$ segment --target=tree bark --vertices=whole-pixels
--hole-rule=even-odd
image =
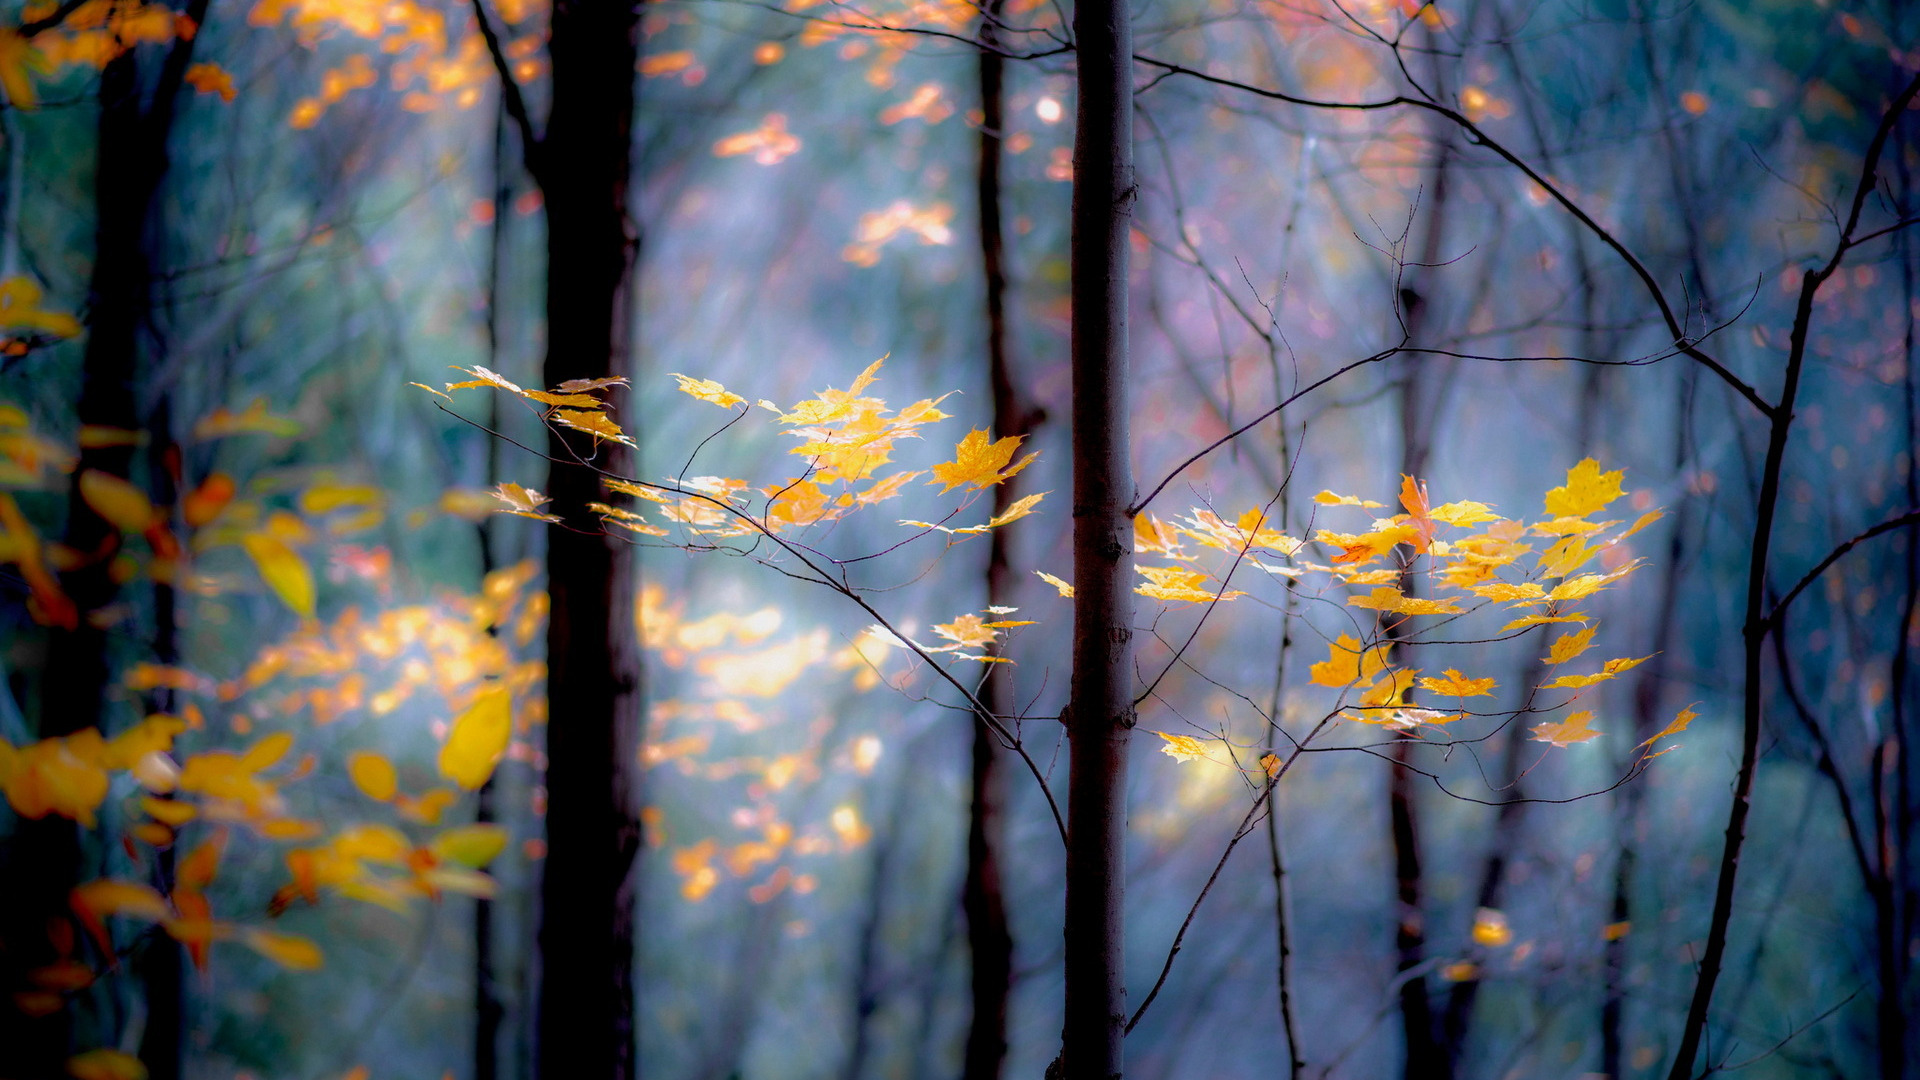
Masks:
[[[635,894],[633,875],[642,840],[637,817],[640,657],[627,607],[615,602],[626,593],[631,559],[590,518],[547,530],[546,572],[552,604],[548,633],[547,854],[543,869],[539,936],[542,970],[538,994],[537,1067],[548,1080],[576,1076],[626,1080],[637,1075],[634,964]],[[545,382],[606,377],[625,367],[628,277],[638,240],[629,235],[627,212],[639,10],[635,4],[559,0],[551,13],[552,107],[534,172],[543,192],[548,228]],[[559,513],[583,516],[585,502],[603,498],[596,474],[573,460],[590,455],[618,470],[614,443],[593,444],[553,432],[549,492]]]
[[[973,726],[967,863],[962,902],[968,929],[972,1011],[964,1053],[964,1076],[969,1080],[998,1080],[1007,1049],[1008,1002],[1011,991],[1013,946],[1003,893],[1000,844],[1002,784],[999,748],[988,725],[976,718]],[[1036,418],[1016,388],[1010,365],[1005,305],[1007,283],[1002,216],[1001,168],[1004,115],[1004,58],[994,50],[1001,0],[990,0],[983,10],[979,36],[985,46],[978,57],[978,81],[982,112],[977,165],[977,207],[987,325],[987,350],[996,437],[1027,434]],[[991,534],[986,578],[988,607],[1010,606],[1014,593],[1005,529]],[[997,716],[1014,712],[1011,678],[995,672],[984,687],[984,704]],[[1006,512],[1017,494],[1017,479],[994,486],[994,515]]]
[[[1132,148],[1131,28],[1125,0],[1082,0],[1075,9],[1078,101],[1073,168],[1071,263],[1074,624],[1070,697],[1066,719],[1071,752],[1068,803],[1069,838],[1066,869],[1064,1073],[1068,1080],[1109,1080],[1123,1073],[1122,1044],[1127,1015],[1123,960],[1127,748],[1136,718],[1132,696],[1133,539],[1129,504],[1135,493],[1128,452],[1128,248],[1135,188]]]

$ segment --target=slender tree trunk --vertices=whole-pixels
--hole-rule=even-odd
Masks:
[[[475,899],[473,931],[475,1028],[473,1080],[497,1080],[499,1073],[499,1043],[505,1012],[496,987],[493,901],[483,896]],[[485,324],[489,368],[502,371],[499,324],[504,233],[512,187],[507,174],[507,118],[502,105],[496,108],[493,154],[493,217],[490,231]],[[500,516],[491,515],[476,526],[483,580],[500,565],[494,534]],[[478,824],[496,821],[496,776],[490,776],[476,793],[475,817]],[[499,439],[488,433],[483,441],[485,457],[483,485],[490,488],[499,482]],[[501,431],[500,396],[489,394],[488,432]]]
[[[146,108],[136,51],[131,48],[107,62],[100,76],[95,177],[96,244],[88,301],[89,321],[76,419],[80,425],[136,432],[143,426],[136,391],[140,374],[140,334],[150,325],[152,278],[150,255],[155,197],[168,168],[168,149],[178,93],[192,50],[192,36],[176,40],[162,63]],[[52,628],[40,685],[39,738],[59,737],[101,725],[111,667],[106,630],[89,617],[113,603],[120,590],[108,570],[124,539],[80,497],[79,478],[91,469],[125,481],[132,476],[136,443],[112,440],[110,445],[82,445],[70,490],[62,542],[80,554],[81,562],[61,573],[60,586],[74,609]],[[45,936],[52,920],[65,918],[67,892],[82,871],[81,837],[74,823],[57,817],[18,822],[0,876],[13,883],[0,901],[0,932],[7,933],[1,982],[9,989],[19,984],[20,974],[52,959]],[[9,1068],[20,1077],[56,1076],[71,1047],[74,1019],[66,1010],[32,1021],[10,1007],[0,1010],[0,1040]],[[169,975],[165,943],[156,945],[141,975],[156,999],[148,1007],[156,1024],[177,1026],[181,1006],[177,958]],[[156,1032],[150,1074],[168,1080],[179,1073],[179,1044]],[[193,0],[182,13],[197,26],[204,21],[208,0]],[[160,615],[171,622],[171,605]]]
[[[1865,201],[1876,186],[1882,152],[1895,123],[1920,91],[1920,77],[1915,77],[1892,101],[1867,152],[1851,211],[1829,260],[1807,271],[1802,280],[1792,324],[1781,391],[1769,410],[1769,438],[1761,477],[1750,551],[1743,633],[1742,753],[1730,809],[1709,927],[1695,987],[1668,1080],[1689,1080],[1707,1025],[1713,992],[1724,963],[1735,890],[1761,742],[1764,693],[1762,678],[1765,640],[1771,628],[1767,611],[1769,556],[1788,443],[1801,380],[1815,302],[1822,284],[1838,271],[1850,247]]]
[[[582,516],[569,528],[548,529],[547,578],[552,603],[548,634],[547,853],[541,889],[537,1062],[540,1076],[626,1080],[637,1075],[634,972],[635,890],[633,876],[642,840],[637,818],[640,659],[628,607],[615,602],[627,594],[631,559],[583,513],[586,501],[603,498],[595,474],[572,459],[592,455],[615,468],[613,443],[593,444],[552,433],[549,492],[559,513]],[[543,190],[548,228],[545,382],[612,376],[625,367],[628,277],[637,241],[629,235],[627,212],[639,10],[634,4],[559,0],[551,13],[552,104],[535,174]]]
[[[1129,503],[1135,496],[1128,450],[1128,246],[1136,188],[1132,150],[1131,30],[1126,0],[1081,0],[1074,11],[1078,98],[1073,170],[1071,262],[1074,625],[1070,698],[1066,720],[1071,749],[1066,880],[1064,1072],[1068,1080],[1110,1080],[1121,1076],[1127,1011],[1123,964],[1127,751],[1136,717],[1132,698],[1133,540]]]
[[[967,862],[963,902],[968,931],[972,1012],[965,1048],[963,1075],[969,1080],[998,1080],[1007,1048],[1007,1013],[1012,977],[1013,944],[1004,900],[1000,851],[1002,785],[999,749],[992,731],[976,717],[973,727]],[[978,73],[982,118],[978,148],[977,205],[987,326],[987,348],[996,437],[1028,434],[1035,417],[1016,388],[1011,369],[1005,301],[1007,283],[1002,216],[1001,166],[1004,117],[1004,58],[995,50],[1001,0],[989,0],[982,13]],[[1014,595],[1005,529],[991,534],[986,580],[989,607],[1010,606]],[[1004,717],[1014,712],[1011,678],[996,672],[986,680],[984,703],[993,714]],[[994,514],[1004,513],[1015,499],[1017,479],[994,487]]]

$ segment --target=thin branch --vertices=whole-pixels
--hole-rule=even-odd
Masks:
[[[87,0],[64,0],[55,10],[44,16],[22,24],[16,31],[21,38],[29,40],[41,33],[45,32],[58,26]]]
[[[1170,75],[1180,75],[1276,101],[1312,108],[1339,111],[1379,111],[1405,107],[1421,109],[1446,118],[1466,133],[1467,141],[1487,148],[1527,176],[1623,260],[1638,277],[1658,309],[1680,352],[1711,370],[1763,415],[1772,418],[1776,408],[1751,386],[1710,355],[1699,349],[1675,314],[1661,287],[1645,264],[1610,231],[1596,221],[1567,194],[1504,144],[1486,134],[1465,115],[1439,102],[1401,95],[1373,102],[1337,102],[1312,99],[1216,76],[1136,53],[1134,60]]]
[[[1762,621],[1762,633],[1767,632],[1777,626],[1790,603],[1836,562],[1860,543],[1877,536],[1920,523],[1920,509],[1914,509],[1883,522],[1843,542],[1804,575],[1797,584],[1776,603]]]
[[[524,163],[528,172],[544,187],[545,158],[542,141],[537,135],[524,97],[496,32],[485,10],[485,0],[472,0],[472,7],[478,27],[501,84],[502,107],[515,124],[521,137]]]

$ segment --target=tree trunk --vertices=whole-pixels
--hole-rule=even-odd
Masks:
[[[1132,697],[1133,539],[1129,503],[1135,496],[1128,451],[1128,242],[1136,191],[1132,155],[1131,29],[1125,0],[1081,0],[1075,11],[1078,101],[1073,170],[1071,262],[1074,627],[1067,727],[1072,754],[1068,798],[1069,839],[1066,865],[1064,1073],[1068,1080],[1108,1080],[1121,1076],[1127,1008],[1123,973],[1125,790],[1128,745],[1136,717]]]
[[[963,904],[968,930],[972,1011],[964,1055],[965,1080],[998,1080],[1007,1050],[1007,1013],[1012,977],[1012,939],[1003,895],[1000,850],[1001,785],[1000,752],[993,732],[976,717],[973,727],[968,845]],[[999,0],[989,0],[980,23],[979,86],[982,112],[977,171],[978,216],[987,321],[987,348],[996,437],[1027,434],[1035,418],[1016,389],[1010,367],[1005,308],[1007,284],[1001,206],[1001,162],[1004,116],[1004,59],[997,51],[995,23],[1002,6]],[[988,607],[1010,606],[1013,595],[1006,531],[997,529],[991,534],[986,587]],[[997,672],[986,681],[984,703],[998,717],[1014,712],[1011,678]],[[1017,494],[1017,479],[994,486],[994,515],[1006,512]]]
[[[627,607],[615,603],[627,590],[631,559],[583,512],[586,501],[603,498],[596,474],[573,459],[598,454],[598,462],[618,470],[614,445],[551,434],[549,492],[559,513],[578,516],[572,527],[547,530],[546,574],[552,603],[548,633],[547,850],[541,889],[537,1063],[547,1080],[575,1076],[625,1080],[636,1075],[634,956],[635,893],[633,874],[641,842],[637,813],[640,658]],[[543,191],[548,227],[546,383],[611,376],[625,364],[626,291],[637,240],[629,236],[627,210],[639,8],[633,4],[560,0],[551,14],[552,106],[535,173]]]
[[[89,318],[77,423],[134,433],[142,426],[135,390],[140,373],[140,333],[149,325],[152,282],[150,247],[154,198],[168,168],[168,146],[179,88],[192,52],[192,36],[176,40],[160,67],[150,106],[145,108],[136,51],[130,49],[107,62],[101,73],[95,176],[96,246],[89,291]],[[90,469],[125,480],[131,478],[136,444],[126,440],[108,445],[82,445],[70,490],[62,542],[83,556],[81,563],[61,573],[61,589],[74,606],[71,617],[52,627],[40,687],[38,738],[60,737],[101,725],[111,672],[107,632],[88,617],[112,604],[120,590],[108,572],[124,538],[80,497],[78,478]],[[0,906],[0,927],[6,930],[4,986],[18,985],[20,973],[52,960],[45,937],[51,921],[65,917],[67,893],[82,871],[81,837],[73,822],[51,817],[17,823],[0,876],[16,883]],[[11,1068],[20,1077],[57,1076],[70,1050],[74,1024],[66,1010],[32,1021],[7,1008],[0,1011],[0,1040]],[[154,999],[148,1005],[155,1024],[178,1026],[180,984],[177,955],[169,966],[169,941],[155,943],[141,974]],[[179,1074],[179,1041],[155,1034],[149,1073],[164,1080]],[[192,0],[183,14],[197,26],[204,21],[208,0]],[[171,623],[171,603],[157,614]]]

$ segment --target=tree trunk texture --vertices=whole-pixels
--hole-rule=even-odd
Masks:
[[[595,472],[574,462],[577,456],[619,469],[615,445],[552,433],[549,494],[573,527],[547,530],[546,572],[552,604],[548,633],[547,850],[541,889],[536,1067],[547,1080],[582,1077],[628,1080],[637,1075],[634,966],[635,868],[642,839],[637,817],[640,657],[625,597],[631,561],[584,511],[586,501],[603,498]],[[551,14],[552,105],[536,176],[543,190],[548,227],[546,383],[614,375],[625,367],[628,277],[638,240],[629,234],[627,212],[639,10],[633,4],[560,0]]]
[[[1128,247],[1135,188],[1132,138],[1131,29],[1125,0],[1083,0],[1075,8],[1078,100],[1073,169],[1071,264],[1074,626],[1067,731],[1071,749],[1065,915],[1065,1005],[1062,1063],[1067,1080],[1110,1080],[1121,1076],[1127,1011],[1123,965],[1127,753],[1135,716],[1133,700],[1133,539],[1129,504],[1135,495],[1128,450]]]
[[[965,1080],[999,1080],[1007,1047],[1008,1004],[1012,979],[1013,944],[1004,899],[1000,849],[1003,785],[999,748],[991,729],[976,717],[972,734],[969,825],[963,908],[967,924],[972,1012],[964,1052]],[[983,10],[979,34],[984,47],[978,57],[978,80],[982,112],[977,165],[977,206],[987,324],[987,350],[996,437],[1028,434],[1036,418],[1019,393],[1011,370],[1006,313],[1007,278],[1002,215],[1001,166],[1004,117],[1004,58],[992,48],[997,44],[995,22],[1003,5],[991,0]],[[991,534],[986,580],[988,607],[1012,606],[1014,591],[1005,530]],[[1015,709],[1011,677],[995,672],[984,687],[984,703],[996,716],[1009,716]],[[993,487],[995,516],[1007,511],[1017,494],[1017,478]]]

